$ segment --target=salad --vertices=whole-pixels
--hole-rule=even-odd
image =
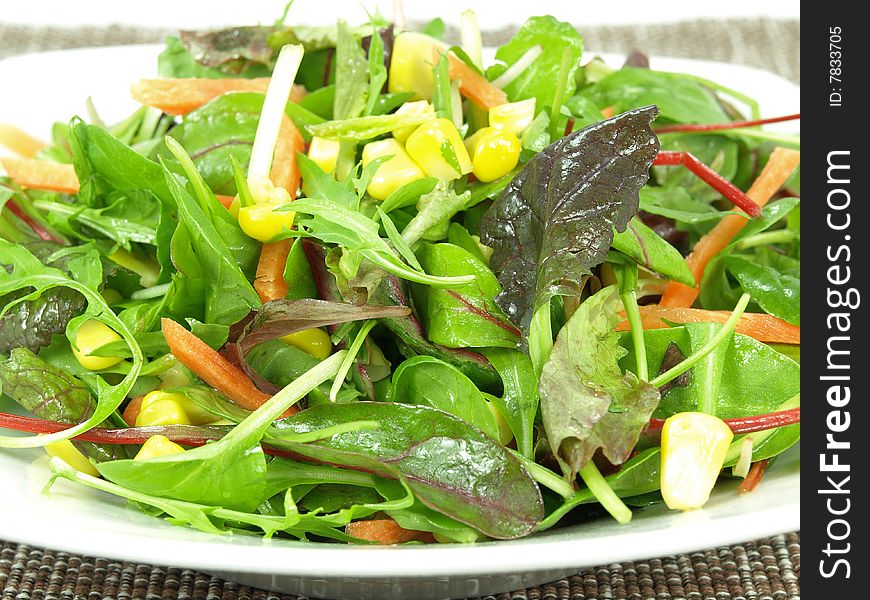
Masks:
[[[129,500],[135,509],[204,531],[351,543],[443,543],[515,538],[606,514],[625,524],[637,509],[663,502],[673,510],[700,509],[720,478],[739,478],[741,494],[758,486],[766,467],[800,438],[800,138],[759,128],[797,115],[762,120],[754,99],[694,75],[655,71],[637,52],[619,69],[584,55],[583,38],[573,26],[549,16],[532,17],[486,63],[474,12],[463,12],[460,46],[445,41],[440,19],[416,31],[374,15],[367,23],[320,28],[291,23],[286,13],[276,24],[170,36],[159,58],[160,78],[132,82],[131,93],[142,106],[121,123],[106,125],[91,102],[85,115],[54,126],[49,144],[0,124],[0,143],[8,148],[0,181],[0,365],[2,449],[45,448],[52,475]]]

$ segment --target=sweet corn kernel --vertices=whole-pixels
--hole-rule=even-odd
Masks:
[[[408,138],[406,144],[406,149],[412,160],[418,164],[428,176],[447,181],[453,180],[472,171],[471,159],[455,126],[449,119],[439,118],[420,125]]]
[[[106,287],[102,290],[101,294],[106,303],[111,306],[122,301],[124,297],[115,289]]]
[[[436,49],[444,52],[450,47],[443,42],[422,33],[407,31],[396,36],[394,41],[388,81],[388,89],[390,93],[414,92],[413,100],[431,99],[434,91],[433,58]]]
[[[534,118],[535,114],[536,102],[536,98],[531,98],[522,101],[507,103],[494,107],[489,112],[489,126],[507,131],[516,135],[520,135],[530,124]]]
[[[248,179],[248,185],[254,201],[258,205],[269,205],[278,206],[289,203],[292,200],[288,191],[280,186],[275,186],[273,182],[268,178],[262,177],[252,177]]]
[[[376,159],[387,156],[393,156],[379,166],[367,188],[368,194],[377,200],[384,200],[395,190],[407,184],[425,177],[425,175],[418,165],[412,160],[399,142],[392,138],[388,138],[366,144],[363,149],[362,156],[362,163],[364,167]]]
[[[292,229],[295,217],[295,211],[278,211],[274,210],[281,205],[258,204],[253,206],[240,207],[238,214],[239,227],[250,237],[264,243],[271,241],[285,229]]]
[[[434,108],[430,103],[424,100],[413,102],[407,102],[398,109],[395,114],[400,115],[432,115],[434,119],[435,112]],[[397,128],[392,132],[395,139],[404,144],[408,138],[418,126],[413,125]]]
[[[143,398],[139,414],[136,418],[135,425],[139,427],[165,425],[191,425],[191,420],[179,402],[174,399],[171,394],[156,391],[148,394]]]
[[[73,354],[82,367],[91,370],[102,370],[113,366],[122,361],[122,357],[106,357],[90,356],[88,355],[106,344],[123,339],[120,335],[99,320],[91,319],[82,324],[76,332],[75,343],[72,348]]]
[[[470,140],[472,147],[470,151],[475,178],[483,182],[490,182],[507,174],[515,168],[519,160],[521,145],[519,138],[514,134],[505,130],[489,127],[482,129],[475,133]]]
[[[719,418],[705,413],[685,412],[671,416],[664,423],[661,439],[661,493],[667,505],[672,509],[684,510],[702,507],[707,501],[722,468],[733,434],[727,424]]]
[[[163,435],[156,435],[148,438],[132,460],[139,461],[146,460],[158,457],[181,453],[185,451],[183,447],[173,442]]]
[[[81,472],[98,478],[100,474],[94,466],[74,445],[71,441],[67,440],[62,441],[49,444],[44,447],[47,454],[52,457],[56,457],[60,458],[75,469]]]
[[[341,143],[336,140],[330,140],[315,136],[311,140],[308,152],[308,157],[314,162],[326,173],[332,173],[335,169],[340,151]]]
[[[329,357],[332,351],[332,343],[328,334],[319,328],[311,328],[281,337],[282,341],[299,349],[307,353],[318,360],[323,360]]]
[[[144,287],[153,287],[157,282],[160,271],[160,267],[152,258],[130,253],[122,248],[108,255],[109,259],[119,265],[139,275],[140,279],[139,283]]]
[[[196,425],[200,425],[212,423],[220,418],[202,408],[196,403],[182,393],[166,392],[162,390],[154,390],[145,395],[142,402],[144,404],[167,399],[176,402],[183,410],[191,424]]]

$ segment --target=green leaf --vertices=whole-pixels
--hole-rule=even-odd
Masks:
[[[453,121],[452,108],[452,100],[451,83],[449,77],[449,62],[445,55],[442,54],[432,68],[434,84],[432,103],[438,118],[445,118]],[[461,173],[461,169],[457,168],[457,172]]]
[[[421,195],[417,204],[418,212],[401,233],[408,245],[412,246],[422,239],[442,239],[446,237],[450,220],[456,214],[468,206],[470,195],[468,191],[458,194],[447,185],[443,183],[436,185],[431,192]]]
[[[303,153],[297,153],[297,162],[302,180],[302,188],[306,197],[328,200],[348,209],[357,210],[359,203],[359,198],[355,192],[352,179],[349,177],[341,181],[336,180],[333,174],[324,172],[320,166]]]
[[[496,53],[496,59],[508,66],[512,65],[534,46],[538,45],[543,49],[543,53],[511,83],[504,88],[512,101],[535,97],[539,108],[552,104],[555,95],[563,54],[567,49],[570,68],[568,75],[568,85],[565,96],[570,98],[576,87],[575,81],[583,50],[583,39],[572,24],[558,21],[552,16],[530,17],[508,43],[500,47]],[[488,78],[493,79],[502,72],[504,68],[493,68],[487,71]]]
[[[417,252],[420,263],[427,273],[438,276],[473,276],[474,280],[469,284],[448,288],[434,288],[416,285],[411,288],[418,313],[430,341],[451,348],[497,347],[514,348],[519,340],[520,332],[508,319],[493,299],[502,291],[497,279],[484,263],[465,250],[454,244],[421,244]]]
[[[635,260],[639,265],[661,274],[668,278],[693,287],[695,286],[695,280],[684,259],[680,252],[645,224],[637,217],[633,217],[624,232],[614,232],[612,247]]]
[[[336,71],[335,78],[336,84],[332,118],[340,120],[352,118],[360,116],[366,107],[367,99],[368,69],[368,61],[358,39],[344,21],[339,18],[337,26],[337,35],[335,57]]]
[[[528,534],[543,516],[543,505],[539,490],[520,462],[507,449],[456,417],[432,408],[391,403],[359,403],[316,406],[281,421],[279,432],[270,434],[269,443],[324,463],[365,470],[392,479],[405,478],[417,499],[430,508],[495,538],[515,538]],[[378,429],[342,433],[314,443],[303,444],[286,441],[288,434],[302,434],[361,419],[373,419],[381,423]]]
[[[658,150],[658,142],[649,125],[657,113],[654,106],[628,113],[572,133],[548,147],[533,158],[493,204],[480,223],[481,240],[494,249],[490,265],[504,288],[497,301],[507,315],[527,334],[535,310],[557,295],[578,296],[592,268],[603,261],[611,245],[614,227],[622,231],[637,211],[639,189],[647,182],[650,166]]]
[[[360,143],[387,134],[398,128],[413,126],[417,126],[433,118],[432,114],[403,114],[394,113],[385,115],[375,115],[328,121],[323,123],[308,126],[307,130],[311,135],[333,140]]]
[[[502,397],[494,397],[492,401],[498,408],[514,435],[519,453],[529,459],[534,459],[534,425],[539,406],[538,383],[531,361],[527,355],[513,349],[499,348],[488,348],[482,352],[498,372],[502,380],[504,392]]]
[[[584,301],[559,333],[549,358],[542,370],[539,389],[543,424],[550,444],[570,481],[599,448],[612,464],[620,464],[626,461],[659,401],[658,391],[629,372],[623,374],[618,362],[626,352],[619,344],[619,334],[614,331],[617,323],[620,300],[615,287],[607,287]]]
[[[640,209],[646,212],[670,218],[681,223],[693,225],[719,220],[725,216],[732,214],[745,215],[735,211],[721,211],[717,210],[707,203],[694,198],[682,187],[670,187],[666,188],[645,186],[640,192]]]
[[[474,426],[495,440],[499,438],[498,425],[483,395],[471,380],[454,367],[438,359],[428,356],[418,356],[409,359],[400,364],[393,375],[391,397],[393,401],[406,404],[423,405],[438,409],[453,415]]]
[[[799,326],[800,322],[800,277],[784,274],[771,267],[759,264],[741,256],[730,256],[725,259],[725,267],[730,274],[734,276],[743,290],[750,294],[764,311]]]

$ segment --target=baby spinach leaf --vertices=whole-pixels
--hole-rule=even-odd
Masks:
[[[604,260],[613,238],[613,228],[622,231],[637,211],[639,189],[647,182],[650,166],[658,151],[658,140],[649,125],[658,113],[654,106],[626,113],[575,132],[549,146],[533,158],[493,204],[480,223],[482,241],[494,249],[490,265],[504,288],[496,300],[509,317],[527,334],[534,310],[556,295],[578,296],[591,269]]]
[[[492,402],[495,403],[514,435],[519,453],[530,460],[534,458],[534,425],[539,406],[538,383],[531,361],[527,355],[514,349],[498,348],[487,348],[482,351],[492,365],[498,372],[502,381],[504,392],[502,397],[493,397]]]
[[[612,247],[635,260],[639,265],[663,275],[668,278],[694,287],[695,280],[684,259],[680,252],[646,225],[637,217],[633,217],[624,232],[614,232]]]
[[[262,502],[266,484],[266,462],[260,443],[261,438],[272,422],[319,384],[335,375],[344,353],[339,352],[311,369],[275,395],[218,441],[181,453],[140,461],[127,460],[102,463],[98,468],[102,476],[114,483],[131,490],[160,497],[192,502],[246,512],[252,511]]]
[[[730,274],[734,276],[743,290],[749,293],[764,311],[796,325],[800,325],[800,278],[795,276],[782,273],[769,266],[765,266],[741,256],[730,256],[725,259],[725,267]]]
[[[520,462],[507,449],[458,418],[433,408],[392,403],[359,402],[341,405],[336,404],[313,407],[275,424],[281,429],[269,432],[269,443],[319,462],[368,471],[392,479],[405,479],[417,498],[426,506],[495,538],[514,538],[528,534],[543,516],[543,503],[537,486]],[[287,442],[288,434],[302,434],[361,419],[379,421],[380,428],[346,432],[312,443]]]
[[[428,356],[417,356],[404,361],[393,374],[391,399],[396,402],[419,405],[431,406],[453,415],[476,427],[494,439],[498,440],[498,426],[485,398],[471,380],[454,367],[436,358]]]
[[[649,213],[669,218],[684,224],[693,225],[713,221],[717,221],[730,214],[743,214],[735,211],[719,211],[706,202],[694,198],[682,187],[670,187],[666,188],[645,186],[640,192],[640,209]]]
[[[309,298],[318,298],[317,288],[306,257],[304,251],[302,243],[296,241],[292,246],[285,265],[284,278],[289,287],[288,293],[286,299],[291,301]]]
[[[416,253],[423,269],[429,274],[443,276],[470,275],[475,277],[472,283],[447,289],[416,285],[412,287],[414,301],[428,337],[432,342],[452,348],[497,347],[514,348],[521,333],[507,319],[493,299],[501,292],[501,285],[485,264],[465,250],[452,244],[422,244]]]
[[[496,59],[509,66],[519,60],[528,50],[537,45],[543,49],[543,53],[511,83],[504,88],[512,101],[535,97],[538,107],[553,104],[563,53],[567,50],[569,63],[571,67],[568,73],[568,86],[564,97],[569,97],[574,93],[576,74],[580,67],[580,61],[583,50],[583,39],[572,24],[558,21],[553,16],[537,16],[529,19],[507,44],[500,47],[496,53]],[[504,71],[503,67],[490,69],[487,74],[491,80]]]
[[[614,331],[618,319],[619,295],[614,287],[608,287],[585,300],[559,333],[549,358],[542,368],[539,388],[543,423],[550,444],[570,481],[599,448],[612,464],[621,464],[627,459],[660,399],[656,389],[630,372],[623,374],[618,362],[627,352],[619,345],[619,334]]]

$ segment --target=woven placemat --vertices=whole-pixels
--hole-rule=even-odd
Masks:
[[[488,598],[491,600],[799,600],[800,534],[792,533],[689,554],[601,566],[547,585]],[[294,600],[290,597],[257,590],[189,570],[128,563],[0,542],[0,600],[107,598],[122,600],[190,599],[195,600]],[[587,47],[603,52],[623,53],[636,49],[652,54],[704,59],[743,64],[772,71],[800,84],[800,29],[798,20],[733,19],[717,21],[707,20],[626,27],[578,27],[584,35]],[[142,29],[121,26],[68,28],[15,26],[0,23],[0,58],[21,53],[79,47],[158,42],[169,30]],[[510,38],[512,30],[485,33],[484,42],[492,46]]]

